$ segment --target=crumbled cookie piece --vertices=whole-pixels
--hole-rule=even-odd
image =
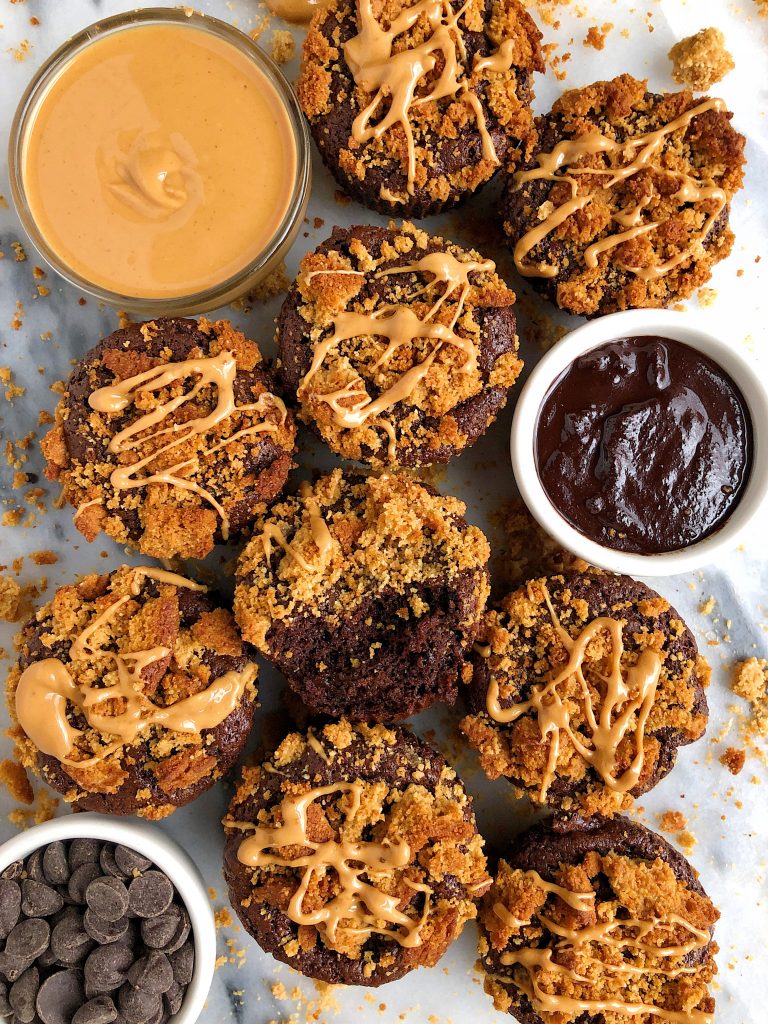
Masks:
[[[289,30],[278,30],[273,31],[270,42],[270,49],[273,60],[278,64],[285,64],[293,58],[295,50],[295,41],[293,36]]]
[[[681,40],[670,49],[668,56],[673,65],[672,74],[673,79],[680,84],[689,86],[696,91],[705,91],[725,77],[735,66],[733,58],[725,47],[725,38],[721,30],[713,27],[709,27]]]

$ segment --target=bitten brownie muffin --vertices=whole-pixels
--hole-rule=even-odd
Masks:
[[[709,279],[712,266],[730,254],[734,239],[728,222],[731,198],[742,187],[745,138],[731,127],[731,116],[721,99],[694,98],[690,91],[663,95],[647,92],[647,83],[626,75],[563,93],[549,114],[537,120],[539,139],[533,157],[509,179],[502,205],[502,216],[518,270],[549,299],[570,313],[592,315],[636,307],[662,307],[686,298]]]
[[[301,416],[338,455],[375,465],[417,466],[446,461],[476,441],[496,418],[521,370],[514,310],[515,296],[496,273],[493,262],[404,222],[402,226],[335,228],[332,237],[303,259],[299,275],[284,304],[278,322],[281,378],[287,391],[298,398]]]
[[[686,859],[657,834],[619,815],[611,819],[556,818],[536,826],[516,839],[503,859],[479,912],[481,962],[486,972],[485,987],[498,1011],[507,1012],[523,1024],[622,1024],[630,1020],[639,1024],[713,1024],[715,1003],[708,989],[717,971],[713,927],[719,916]]]
[[[19,665],[8,675],[7,698],[14,727],[12,733],[21,763],[41,776],[76,809],[160,819],[200,795],[230,768],[246,742],[256,705],[258,671],[248,647],[242,641],[230,612],[216,606],[202,585],[157,568],[123,566],[109,575],[86,575],[79,583],[62,587],[21,631]]]
[[[56,425],[42,442],[47,478],[61,481],[64,498],[77,509],[74,523],[90,542],[101,532],[156,558],[204,558],[218,542],[240,533],[281,491],[292,463],[296,430],[293,418],[277,395],[272,375],[265,367],[259,348],[228,322],[165,318],[116,330],[87,353],[75,368],[56,413]]]
[[[344,189],[362,204],[388,214],[422,216],[449,208],[490,180],[503,160],[512,165],[529,154],[536,139],[531,111],[533,71],[544,72],[539,30],[518,0],[471,0],[463,4],[446,0],[333,0],[314,16],[305,43],[297,94],[322,158]]]
[[[465,505],[455,498],[442,496],[418,481],[391,475],[364,477],[335,471],[278,504],[256,526],[256,533],[238,561],[234,612],[244,636],[286,675],[289,685],[312,712],[338,717],[380,721],[404,718],[439,701],[453,703],[464,652],[473,641],[488,593],[488,543],[482,532],[464,520]]]
[[[478,753],[485,773],[492,779],[504,776],[535,802],[592,813],[630,806],[632,799],[656,785],[673,767],[678,746],[698,739],[705,732],[708,710],[703,687],[708,683],[709,666],[699,655],[694,637],[669,603],[645,585],[629,577],[594,571],[588,574],[576,572],[539,578],[517,589],[483,616],[471,660],[464,670],[470,714],[461,721],[461,730]]]
[[[475,901],[490,885],[481,837],[477,832],[471,801],[455,772],[437,752],[404,728],[353,724],[343,721],[287,736],[264,766],[247,768],[224,821],[226,836],[224,867],[230,901],[248,932],[274,957],[306,975],[326,982],[375,986],[398,979],[418,966],[434,966],[476,911]]]

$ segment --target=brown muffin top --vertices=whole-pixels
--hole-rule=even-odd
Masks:
[[[366,227],[335,231],[332,238],[302,260],[299,276],[280,316],[278,333],[283,381],[298,397],[302,415],[338,455],[376,465],[420,465],[447,460],[474,440],[491,424],[521,370],[513,309],[515,295],[496,273],[493,262],[405,222],[399,227],[392,221],[388,230]]]
[[[729,254],[734,238],[727,225],[730,200],[742,184],[745,139],[730,126],[731,115],[721,100],[694,97],[690,91],[660,95],[647,92],[647,84],[626,74],[564,93],[548,114],[537,121],[539,140],[534,156],[510,181],[504,205],[505,229],[510,238],[519,272],[530,277],[565,310],[588,315],[635,307],[658,307],[686,297],[709,278],[712,265]]]
[[[58,588],[52,601],[42,607],[21,632],[19,664],[10,672],[6,692],[21,764],[44,773],[73,802],[90,793],[130,799],[131,810],[141,808],[147,817],[159,817],[173,809],[174,793],[192,788],[201,780],[218,777],[217,753],[241,738],[227,736],[227,719],[255,703],[257,670],[228,610],[217,607],[200,584],[157,568],[122,566],[111,574],[84,576],[79,583]]]
[[[620,1024],[630,1018],[640,1024],[713,1024],[714,1001],[708,988],[717,971],[711,932],[719,914],[704,892],[693,888],[665,860],[592,850],[541,875],[537,870],[514,868],[502,859],[492,886],[484,898],[480,913],[482,929],[481,953],[489,970],[485,984],[497,1010],[508,1011],[527,1024],[555,1019],[561,1024],[600,1019],[605,1024]]]
[[[470,569],[478,572],[485,590],[479,603],[471,605],[475,616],[488,595],[485,568],[489,555],[488,543],[482,532],[462,519],[466,506],[458,499],[437,494],[418,481],[390,474],[380,476],[346,475],[338,469],[276,505],[256,525],[256,532],[238,561],[235,615],[246,639],[262,651],[269,651],[268,635],[271,625],[307,615],[322,619],[330,628],[369,596],[387,591],[403,595],[400,619],[419,618],[428,610],[416,592],[419,584],[431,580],[449,580]]]
[[[225,871],[236,911],[265,946],[301,972],[326,980],[375,984],[398,977],[416,966],[432,966],[476,911],[474,901],[489,885],[482,839],[477,833],[471,802],[455,773],[436,751],[401,727],[353,725],[345,720],[287,736],[265,765],[246,769],[224,822],[227,837]]]
[[[216,543],[243,530],[264,504],[279,494],[291,465],[296,425],[279,397],[257,346],[228,322],[167,318],[119,329],[87,353],[75,369],[56,412],[56,425],[42,442],[49,478],[61,481],[64,496],[76,509],[75,524],[89,541],[102,532],[155,558],[204,558]]]
[[[580,805],[589,813],[615,811],[655,784],[673,767],[676,747],[702,736],[708,712],[702,687],[709,673],[689,630],[664,598],[631,578],[595,572],[588,574],[573,573],[535,579],[506,597],[499,608],[487,609],[479,628],[471,666],[465,670],[471,712],[460,725],[490,778],[507,777],[535,802],[569,809]]]
[[[534,140],[530,79],[534,71],[544,72],[538,29],[519,0],[470,0],[465,4],[436,0],[334,0],[314,17],[306,39],[297,93],[324,157],[364,200],[381,209],[425,212],[476,188],[493,176],[502,159],[513,161],[529,152]]]

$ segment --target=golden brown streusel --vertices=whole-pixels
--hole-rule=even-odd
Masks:
[[[725,38],[721,30],[709,26],[681,40],[670,49],[668,56],[673,65],[672,74],[673,79],[680,84],[686,85],[697,91],[706,91],[714,84],[724,78],[735,66],[732,56],[725,47]]]

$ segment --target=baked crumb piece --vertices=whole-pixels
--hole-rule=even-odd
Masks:
[[[589,28],[583,41],[583,45],[591,47],[599,51],[604,49],[607,35],[614,27],[613,23],[606,22],[600,28],[593,26]]]
[[[669,810],[663,813],[660,817],[660,827],[664,832],[673,833],[679,833],[685,830],[687,826],[687,820],[684,814],[680,811]]]
[[[670,49],[668,56],[673,63],[672,76],[675,81],[699,91],[706,91],[714,84],[724,78],[735,66],[733,58],[725,47],[725,39],[722,31],[714,27],[709,27],[681,40]]]
[[[733,775],[738,775],[742,770],[744,766],[746,758],[746,754],[745,750],[740,748],[728,747],[719,759],[721,764]]]
[[[768,659],[752,657],[735,666],[732,684],[733,691],[739,696],[748,701],[751,706],[751,715],[743,730],[744,734],[752,740],[768,738]]]
[[[6,621],[13,622],[18,621],[18,614],[22,596],[22,589],[18,583],[10,577],[2,575],[0,578],[0,618]]]
[[[34,800],[34,792],[24,767],[15,760],[5,759],[0,764],[0,784],[4,785],[13,799],[18,802],[30,806]]]
[[[293,58],[295,50],[295,41],[293,36],[290,31],[281,29],[273,31],[270,42],[270,47],[272,58],[276,63],[281,65],[287,63]]]

